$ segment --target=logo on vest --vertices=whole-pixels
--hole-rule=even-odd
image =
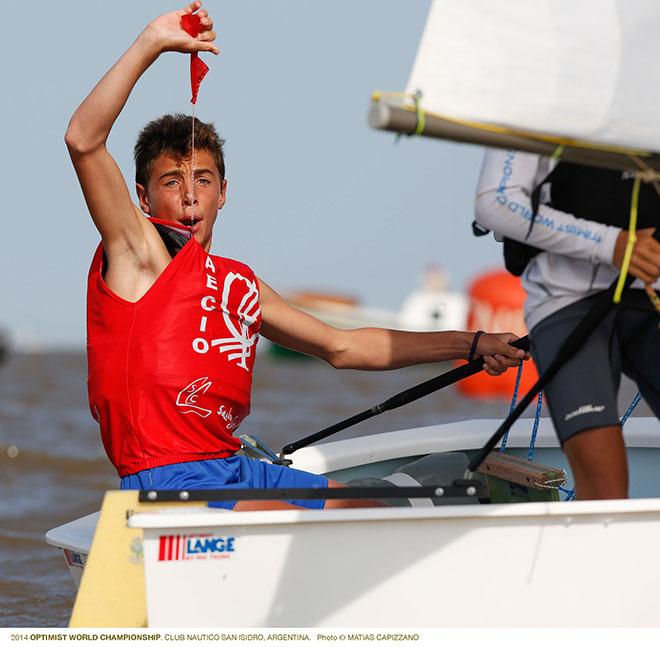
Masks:
[[[259,300],[259,293],[255,282],[248,279],[239,274],[231,272],[225,278],[221,304],[222,315],[231,337],[211,340],[211,346],[218,346],[221,353],[227,352],[228,361],[237,361],[238,366],[248,370],[246,361],[251,355],[252,349],[258,338],[258,333],[250,333],[250,326],[255,324],[260,313]],[[238,326],[234,323],[228,307],[230,297],[232,293],[232,289],[240,295],[243,291],[236,313],[238,320]]]
[[[240,424],[242,419],[235,415],[234,415],[232,407],[227,408],[224,404],[221,404],[217,411],[218,416],[225,422],[225,426],[228,430],[232,431],[236,429]]]
[[[212,295],[203,296],[200,303],[202,309],[206,312],[221,311],[224,323],[230,336],[208,340],[203,337],[197,337],[192,343],[193,350],[200,354],[206,354],[211,346],[219,346],[220,353],[227,353],[227,360],[236,362],[242,369],[249,370],[247,362],[258,339],[258,332],[251,333],[250,329],[257,321],[260,314],[259,299],[259,291],[256,282],[234,272],[228,272],[224,279],[221,301],[218,307],[216,297]],[[218,285],[215,273],[216,269],[211,258],[207,257],[205,264],[206,272],[206,289],[218,291]],[[200,322],[199,332],[206,333],[208,315],[202,314]]]
[[[209,389],[212,384],[207,377],[202,377],[195,380],[179,392],[175,404],[183,409],[182,414],[194,413],[204,418],[210,415],[212,411],[197,405],[198,396],[204,394]]]

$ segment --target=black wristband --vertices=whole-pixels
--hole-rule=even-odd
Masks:
[[[479,338],[485,332],[482,330],[478,330],[475,334],[473,339],[467,360],[469,362],[473,361],[475,357],[476,350]]]

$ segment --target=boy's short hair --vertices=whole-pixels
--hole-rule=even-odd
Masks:
[[[139,135],[134,148],[135,172],[135,182],[143,186],[147,186],[152,163],[159,156],[164,153],[172,154],[179,157],[185,157],[191,154],[192,125],[191,117],[180,113],[165,115],[148,123],[142,130]],[[195,136],[194,142],[196,151],[202,149],[211,152],[213,156],[222,181],[225,177],[225,170],[223,150],[224,141],[218,134],[213,124],[203,122],[195,118],[194,132]]]

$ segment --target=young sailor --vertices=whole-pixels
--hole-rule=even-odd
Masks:
[[[326,478],[237,456],[239,442],[232,434],[250,410],[250,390],[257,341],[260,334],[292,349],[322,358],[335,367],[379,370],[477,355],[483,357],[486,370],[494,375],[518,363],[525,354],[507,343],[516,337],[510,333],[480,335],[464,332],[410,333],[369,328],[347,331],[333,328],[291,307],[244,263],[210,254],[214,222],[228,195],[221,141],[212,126],[196,121],[194,149],[191,145],[190,118],[170,114],[146,125],[136,144],[136,186],[140,209],[132,203],[127,185],[106,147],[109,132],[139,78],[163,51],[218,53],[212,21],[198,1],[153,20],[86,98],[73,115],[65,139],[92,218],[103,239],[91,265],[88,287],[89,406],[100,427],[106,452],[120,475],[122,488],[327,487]],[[181,26],[183,16],[195,13],[201,20],[201,32],[194,39]],[[282,507],[286,504],[242,503],[236,509]],[[322,507],[323,502],[307,502],[309,507]],[[327,505],[344,506],[349,502],[334,501]]]
[[[627,241],[633,179],[631,174],[554,161],[537,155],[513,151],[486,150],[476,195],[475,215],[478,223],[504,238],[506,267],[521,277],[527,296],[525,313],[531,341],[532,354],[541,371],[548,367],[561,345],[590,308],[597,293],[610,287],[621,266]],[[546,388],[547,401],[556,431],[571,466],[579,499],[626,498],[628,491],[627,461],[616,402],[621,372],[635,380],[647,404],[660,417],[660,337],[658,314],[644,290],[644,285],[659,287],[660,245],[652,236],[660,220],[660,197],[652,185],[642,184],[639,199],[639,227],[629,271],[637,279],[619,306],[612,310],[577,354],[559,371]]]

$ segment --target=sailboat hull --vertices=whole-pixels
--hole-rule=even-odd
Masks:
[[[626,627],[657,626],[660,621],[657,614],[660,567],[656,552],[660,535],[660,501],[654,500],[391,509],[223,514],[210,526],[208,515],[187,514],[175,521],[163,519],[163,514],[143,513],[132,518],[131,526],[143,528],[148,619],[150,626],[333,627],[386,627],[609,626]],[[177,536],[192,543],[198,534],[233,542],[231,552],[211,554],[194,553],[163,560],[160,548],[164,538]]]
[[[660,423],[652,418],[631,418],[625,428],[630,466],[632,499],[617,501],[456,505],[311,511],[230,512],[211,508],[138,503],[135,492],[107,493],[101,520],[94,514],[48,532],[48,542],[79,557],[69,568],[83,574],[72,622],[73,626],[105,626],[258,627],[262,626],[341,627],[545,626],[657,626],[660,622],[657,612],[660,569],[656,546],[660,545]],[[469,456],[484,443],[497,421],[473,420],[339,441],[306,448],[293,454],[295,467],[321,473],[346,481],[361,477],[380,478],[401,470],[420,457],[458,451]],[[540,423],[534,459],[561,469],[565,466],[550,420]],[[511,430],[507,452],[526,458],[531,420],[519,420]],[[122,507],[115,504],[123,496],[134,498]]]

